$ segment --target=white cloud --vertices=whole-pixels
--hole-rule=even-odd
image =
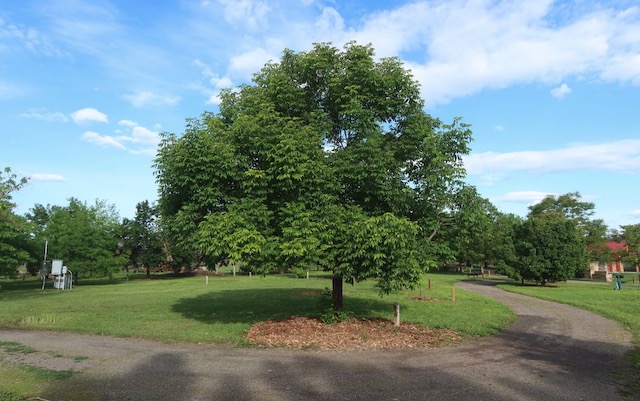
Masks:
[[[107,135],[102,135],[98,133],[92,131],[88,131],[83,134],[82,139],[88,142],[98,145],[106,147],[111,147],[119,149],[126,150],[126,148],[121,142],[118,138]]]
[[[43,109],[33,109],[21,114],[21,117],[29,119],[33,119],[38,120],[49,122],[66,122],[70,119],[64,114],[60,112],[51,112],[45,108]]]
[[[109,41],[113,40],[123,31],[123,27],[118,21],[120,14],[116,7],[108,3],[79,1],[71,0],[72,1],[46,2],[40,3],[39,12],[46,16],[48,21],[51,25],[51,31],[59,42],[63,43],[68,47],[73,47],[85,53],[99,55],[104,49],[109,48]]]
[[[134,143],[138,143],[144,145],[151,145],[155,146],[159,143],[160,137],[158,132],[150,130],[147,128],[141,126],[137,126],[132,128],[132,139]]]
[[[231,24],[236,25],[241,24],[250,28],[256,28],[265,25],[267,22],[267,17],[271,9],[269,6],[267,1],[261,0],[218,0],[218,2],[223,8],[224,16],[225,20]]]
[[[640,22],[640,8],[633,8],[620,12],[602,7],[593,7],[588,12],[578,9],[568,18],[567,12],[550,0],[530,2],[453,0],[445,2],[418,1],[409,3],[394,9],[365,16],[363,25],[356,30],[346,26],[341,33],[344,40],[355,39],[362,43],[372,43],[379,56],[401,56],[422,85],[423,95],[429,105],[445,103],[454,98],[466,96],[488,89],[500,89],[511,85],[538,82],[552,85],[570,77],[594,76],[606,80],[630,82],[640,85],[640,34],[637,27]],[[337,37],[335,32],[327,35]]]
[[[135,107],[156,106],[164,106],[166,105],[171,106],[175,105],[179,102],[180,98],[179,96],[162,95],[149,91],[139,91],[132,94],[122,96],[128,101]]]
[[[48,173],[36,173],[29,176],[30,180],[38,182],[62,182],[67,181],[65,177],[61,175]]]
[[[134,121],[124,119],[126,120],[120,120],[118,123],[118,125],[126,127],[133,127],[138,126],[138,123]]]
[[[640,172],[640,140],[621,140],[598,144],[582,144],[568,146],[564,148],[541,151],[524,151],[500,153],[494,152],[473,153],[463,159],[469,174],[505,173],[509,171],[524,171],[532,173],[543,173],[595,169],[625,172]]]
[[[97,122],[108,123],[108,116],[94,108],[84,108],[71,113],[71,117],[73,121],[77,124],[84,124],[93,122]]]
[[[315,23],[316,28],[323,32],[341,32],[345,30],[345,24],[344,20],[340,14],[333,8],[329,7],[325,7],[322,12],[322,13]]]
[[[532,205],[537,203],[543,200],[546,196],[551,195],[555,195],[550,193],[537,191],[519,191],[515,192],[510,192],[502,196],[495,197],[490,200],[493,202],[505,202],[520,203],[524,203],[528,205]]]
[[[4,20],[0,18],[0,39],[4,39],[7,40],[7,46],[12,43],[17,43],[20,48],[24,48],[35,54],[50,57],[63,56],[65,53],[57,46],[53,44],[49,37],[43,34],[37,29],[33,27],[28,27],[20,25],[10,24],[6,24]]]
[[[572,91],[565,82],[562,85],[551,90],[551,95],[556,98],[559,99],[563,99],[566,95],[571,93]]]
[[[204,85],[200,83],[196,86],[209,97],[206,103],[216,105],[220,104],[221,100],[219,96],[221,89],[233,88],[233,83],[228,76],[222,77],[216,73],[208,66],[200,60],[197,59],[192,63],[202,70],[202,76],[206,78],[208,86]]]
[[[231,57],[228,68],[231,75],[245,80],[251,78],[252,74],[258,72],[265,64],[271,60],[279,60],[279,53],[283,50],[284,46],[278,48],[279,50],[270,51],[264,48],[260,47],[236,56]]]
[[[110,135],[103,135],[92,131],[88,131],[83,134],[82,139],[88,142],[101,146],[125,150],[133,154],[151,154],[155,155],[157,146],[160,140],[160,135],[158,131],[154,131],[140,125],[130,120],[120,120],[119,125],[126,128],[114,130],[118,135],[114,136]]]
[[[638,210],[632,210],[630,214],[635,217],[639,217],[640,219],[640,209],[636,209]]]

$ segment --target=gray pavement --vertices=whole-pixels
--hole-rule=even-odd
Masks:
[[[467,341],[459,345],[435,350],[371,351],[298,351],[280,349],[238,349],[207,345],[168,345],[142,340],[58,333],[0,330],[0,341],[18,341],[36,348],[66,355],[85,355],[90,357],[84,370],[67,381],[57,382],[46,388],[41,397],[48,400],[375,400],[491,400],[495,401],[530,400],[636,400],[640,397],[626,392],[624,384],[614,380],[613,370],[622,368],[622,356],[633,347],[631,334],[617,323],[577,308],[506,292],[480,281],[459,282],[460,289],[478,292],[503,302],[517,313],[519,319],[500,335]]]

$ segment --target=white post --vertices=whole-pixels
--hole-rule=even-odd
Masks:
[[[394,326],[399,327],[400,323],[400,306],[397,302],[393,304],[394,308]]]

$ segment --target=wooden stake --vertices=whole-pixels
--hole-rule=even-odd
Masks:
[[[394,325],[395,327],[399,327],[400,323],[400,306],[397,302],[393,304],[394,308]]]
[[[433,288],[431,286],[431,280],[429,277],[428,282],[428,289],[429,289]]]
[[[207,274],[205,277],[205,282],[207,286],[209,283],[209,277]]]
[[[452,287],[451,292],[451,294],[452,302],[456,302],[456,298],[455,287]]]

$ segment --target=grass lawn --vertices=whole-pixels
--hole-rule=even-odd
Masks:
[[[56,330],[150,339],[168,343],[185,342],[203,342],[247,346],[244,335],[254,322],[293,316],[319,316],[325,306],[320,300],[324,289],[331,286],[330,276],[323,272],[312,272],[310,279],[301,279],[286,275],[252,276],[226,274],[209,277],[207,286],[203,276],[176,278],[160,275],[147,280],[144,275],[107,279],[83,280],[70,291],[53,290],[51,282],[41,291],[41,282],[35,278],[20,280],[0,280],[1,327],[37,330]],[[515,315],[505,306],[478,294],[457,290],[455,303],[451,298],[451,288],[455,282],[466,278],[460,275],[429,274],[424,282],[422,290],[405,291],[380,298],[374,281],[344,286],[344,309],[355,316],[393,319],[393,303],[400,303],[402,321],[455,330],[464,336],[486,336],[500,331],[514,319]],[[5,388],[0,388],[0,401],[10,393],[32,395],[41,381],[38,375],[0,363],[0,383],[14,383]],[[431,300],[425,301],[411,299],[421,294]]]
[[[209,277],[209,284],[205,285],[205,277],[167,278],[162,275],[148,281],[140,276],[127,281],[123,278],[82,281],[70,291],[53,290],[49,282],[45,290],[40,290],[40,282],[33,278],[26,281],[1,281],[0,299],[3,313],[0,317],[0,327],[45,330],[58,330],[129,337],[139,337],[165,342],[205,342],[244,345],[243,335],[254,322],[290,317],[319,315],[323,308],[320,295],[324,289],[331,286],[330,276],[319,271],[306,280],[284,275],[255,276],[227,275]],[[344,306],[346,311],[362,317],[378,317],[392,319],[394,302],[400,303],[402,320],[438,328],[447,328],[459,331],[462,335],[477,336],[489,335],[503,329],[515,316],[503,305],[478,295],[458,290],[456,302],[451,302],[451,286],[463,277],[458,275],[429,274],[432,289],[428,289],[427,280],[423,286],[423,295],[438,299],[432,302],[411,300],[412,296],[419,295],[419,290],[402,292],[380,298],[372,280],[344,288]]]
[[[631,368],[631,372],[622,372],[626,377],[632,381],[636,391],[640,391],[640,290],[636,273],[626,273],[621,291],[613,290],[613,284],[602,285],[587,283],[573,283],[551,284],[543,287],[531,285],[505,284],[499,284],[500,288],[510,291],[572,305],[595,312],[608,317],[621,323],[633,333],[636,347],[627,358]],[[632,277],[636,277],[634,286]]]

